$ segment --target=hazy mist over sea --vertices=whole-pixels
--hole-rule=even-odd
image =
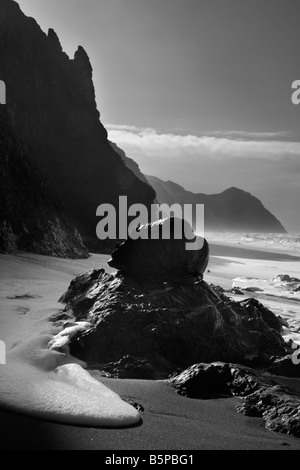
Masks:
[[[300,255],[300,233],[287,233],[283,234],[273,233],[231,233],[227,232],[223,233],[211,232],[204,232],[210,242],[220,242],[224,243],[237,244],[248,247],[269,249],[276,252],[288,252],[291,254]]]

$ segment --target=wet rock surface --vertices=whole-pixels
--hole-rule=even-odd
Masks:
[[[171,384],[179,394],[192,398],[208,398],[226,396],[246,396],[258,390],[263,386],[272,386],[272,381],[266,378],[260,373],[250,368],[243,366],[230,363],[216,362],[210,364],[204,363],[195,364],[169,380]]]
[[[300,292],[300,279],[296,278],[297,277],[292,277],[286,274],[282,275],[279,275],[275,277],[272,281],[273,283],[281,285],[288,291],[293,292]]]
[[[247,416],[263,418],[267,429],[288,434],[295,437],[300,437],[300,397],[292,392],[289,388],[279,384],[270,376],[267,377],[261,372],[235,364],[225,363],[218,363],[208,364],[196,364],[169,380],[171,384],[177,392],[190,398],[206,399],[211,398],[236,396],[243,397],[243,403],[237,406],[237,411]]]
[[[59,301],[66,303],[65,312],[77,320],[90,322],[92,326],[81,338],[83,346],[80,356],[87,362],[104,364],[117,362],[127,355],[137,357],[150,363],[153,368],[153,379],[158,375],[166,377],[177,370],[186,368],[195,363],[218,361],[248,363],[250,357],[255,357],[258,365],[270,365],[272,356],[281,358],[287,353],[286,344],[281,335],[281,325],[277,317],[254,298],[235,303],[224,295],[220,296],[213,291],[205,281],[192,278],[184,284],[161,283],[145,285],[141,285],[137,279],[118,273],[112,276],[101,269],[91,271],[80,276],[73,280],[69,288]],[[151,377],[151,367],[145,374],[145,378]],[[130,367],[125,373],[130,377]]]
[[[288,355],[282,358],[275,358],[271,365],[268,369],[268,372],[275,375],[282,376],[300,378],[300,349],[297,349],[292,355]]]
[[[124,378],[149,379],[156,379],[158,380],[164,378],[164,375],[158,373],[153,365],[148,361],[142,358],[128,355],[124,356],[118,361],[108,363],[103,366],[102,369],[105,373],[111,377],[115,378],[119,378],[126,379]]]
[[[271,387],[262,388],[245,398],[245,403],[237,408],[239,412],[247,416],[252,416],[264,418],[266,428],[272,431],[281,432],[296,437],[300,438],[300,399],[298,395],[294,395],[289,389],[280,385],[275,385]]]

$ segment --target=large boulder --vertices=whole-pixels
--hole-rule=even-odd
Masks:
[[[207,266],[209,257],[209,248],[206,240],[195,235],[190,225],[187,221],[172,217],[163,219],[150,223],[142,225],[135,230],[139,237],[135,239],[131,236],[114,250],[108,264],[126,275],[131,275],[141,282],[150,281],[160,282],[168,281],[184,283],[187,280],[198,276],[202,276]],[[189,244],[194,244],[194,249],[188,250]]]
[[[76,350],[76,354],[88,363],[103,366],[108,363],[116,363],[126,356],[132,356],[151,365],[144,378],[149,378],[153,369],[152,378],[165,377],[177,370],[181,370],[199,362],[226,361],[248,364],[255,357],[256,364],[269,365],[272,356],[283,357],[287,351],[287,345],[282,338],[275,315],[256,301],[233,302],[225,296],[216,294],[206,282],[195,277],[188,283],[161,284],[159,288],[153,288],[151,283],[141,285],[139,280],[119,272],[110,275],[103,269],[97,269],[81,275],[72,281],[69,288],[59,301],[66,304],[65,313],[80,321],[89,321],[92,326],[81,338],[82,347]],[[126,367],[126,376],[130,375],[131,367]],[[118,375],[123,361],[117,365]]]
[[[260,389],[246,397],[244,404],[243,404],[237,408],[239,412],[247,416],[262,417],[265,421],[265,427],[271,431],[281,432],[296,437],[300,437],[300,397],[284,386],[276,384],[270,387],[261,387]]]
[[[275,382],[266,378],[260,373],[251,368],[234,364],[220,362],[209,363],[201,363],[195,364],[170,379],[171,384],[179,394],[192,398],[210,398],[215,397],[246,396],[258,390],[263,386],[271,386]]]
[[[296,349],[293,355],[288,355],[282,358],[275,358],[268,370],[269,373],[280,376],[292,377],[296,378],[300,378],[300,362],[299,358],[300,354],[300,349]]]
[[[171,379],[170,382],[179,394],[192,398],[205,399],[205,398],[228,397],[232,396],[243,397],[243,403],[237,406],[237,410],[244,415],[249,416],[263,418],[265,422],[265,427],[270,430],[285,433],[295,437],[300,437],[300,397],[294,393],[287,387],[277,383],[273,378],[255,370],[235,364],[219,363],[208,364],[195,364]]]
[[[290,277],[289,275],[285,274],[283,275],[279,275],[275,277],[272,281],[274,284],[284,288],[286,291],[295,292],[300,292],[300,279],[299,279],[295,277]]]

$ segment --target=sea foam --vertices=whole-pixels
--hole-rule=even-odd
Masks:
[[[135,424],[140,421],[140,415],[136,409],[124,401],[114,392],[93,378],[84,368],[86,364],[78,360],[70,355],[66,338],[70,338],[84,326],[69,327],[68,335],[62,333],[56,336],[46,334],[31,338],[16,345],[7,352],[6,365],[0,365],[0,407],[44,419],[66,423],[102,427],[121,427]]]
[[[267,307],[274,313],[281,316],[284,321],[286,321],[286,325],[283,329],[283,336],[286,341],[291,340],[296,344],[300,346],[300,293],[299,288],[300,286],[299,279],[291,278],[287,275],[279,275],[272,279],[264,279],[248,277],[235,277],[232,282],[232,287],[243,289],[246,296],[257,297]]]
[[[247,277],[237,277],[233,279],[232,283],[232,287],[241,288],[250,292],[260,292],[270,296],[274,296],[297,301],[300,301],[300,290],[293,290],[292,287],[293,282],[289,283],[281,280],[279,276],[270,280],[264,279],[255,278]]]

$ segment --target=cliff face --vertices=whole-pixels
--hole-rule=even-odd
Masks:
[[[45,181],[38,168],[32,160],[29,150],[11,131],[7,122],[3,123],[3,118],[8,119],[0,105],[0,198],[1,202],[0,209],[0,252],[12,253],[17,249],[47,255],[72,258],[88,258],[88,253],[77,230],[71,224],[63,214],[63,208],[57,197]]]
[[[252,232],[262,232],[285,233],[285,229],[275,216],[268,211],[263,205],[260,200],[250,194],[238,188],[230,188],[219,194],[212,195],[198,194],[188,191],[179,185],[171,181],[166,182],[152,176],[147,176],[147,179],[156,192],[159,203],[163,203],[172,204],[177,203],[181,205],[186,204],[205,204],[205,231],[216,231],[241,232],[245,231]]]
[[[118,153],[122,160],[126,166],[128,168],[134,173],[137,178],[144,182],[148,184],[148,182],[146,178],[142,172],[141,172],[139,167],[137,163],[132,159],[127,156],[125,152],[121,149],[114,143],[110,141],[110,144],[116,153]]]
[[[107,138],[107,133],[100,121],[95,99],[91,65],[88,57],[83,48],[79,47],[72,60],[63,52],[58,38],[54,30],[49,30],[48,35],[44,34],[34,19],[26,17],[21,11],[17,3],[11,0],[0,0],[0,79],[5,81],[7,88],[7,108],[15,134],[20,138],[29,149],[33,159],[37,162],[50,185],[60,196],[72,221],[84,236],[96,237],[96,208],[103,203],[109,203],[118,208],[118,195],[128,195],[128,205],[139,202],[149,206],[155,197],[153,189],[146,183],[140,180],[125,166],[120,157],[112,148]]]

